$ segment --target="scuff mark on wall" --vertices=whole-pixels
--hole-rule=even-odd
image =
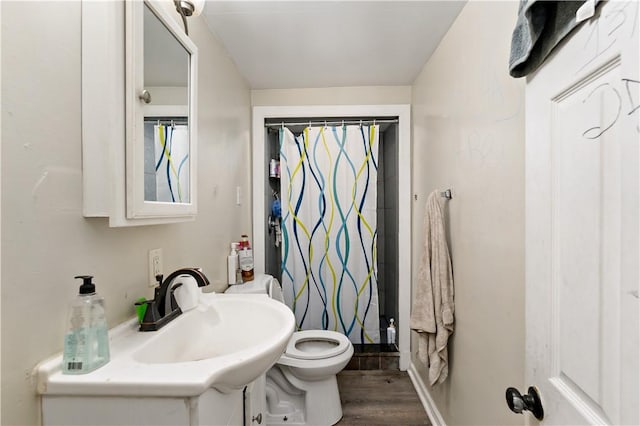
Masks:
[[[71,167],[61,166],[46,166],[32,187],[31,194],[32,202],[36,208],[46,210],[50,212],[58,212],[82,215],[82,173],[80,169]]]
[[[37,198],[37,193],[39,189],[48,177],[49,173],[48,171],[44,171],[33,187],[32,192],[31,190],[32,197],[35,201]]]

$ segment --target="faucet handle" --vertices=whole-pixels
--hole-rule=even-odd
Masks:
[[[144,300],[146,301],[136,302],[135,305],[139,305],[146,304],[146,310],[143,319],[141,323],[141,329],[142,327],[142,323],[155,323],[161,319],[157,306],[156,300]]]
[[[180,282],[174,285],[168,290],[170,294],[170,310],[173,311],[179,308],[179,305],[176,299],[175,294],[175,290],[184,285]]]

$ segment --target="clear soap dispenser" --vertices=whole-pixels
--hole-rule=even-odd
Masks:
[[[64,344],[62,370],[63,374],[83,374],[88,373],[106,364],[110,358],[107,324],[105,314],[105,306],[104,299],[95,292],[95,285],[92,281],[92,276],[75,276],[75,278],[84,280],[79,289],[79,293],[70,306],[68,322],[68,330],[64,340]]]

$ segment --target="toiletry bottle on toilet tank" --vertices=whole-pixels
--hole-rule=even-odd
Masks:
[[[238,254],[239,258],[240,267],[242,275],[243,282],[253,281],[254,275],[254,264],[252,250],[247,235],[242,235],[240,243],[240,249]]]
[[[96,293],[92,275],[74,277],[83,280],[83,284],[79,287],[79,293],[70,306],[68,326],[69,327],[64,339],[64,345],[62,369],[63,374],[83,374],[88,373],[106,364],[110,360],[108,333],[105,312],[104,299]]]
[[[231,245],[231,251],[228,257],[228,284],[231,285],[238,284],[237,277],[237,271],[239,267],[239,259],[237,251],[237,243],[233,242]]]

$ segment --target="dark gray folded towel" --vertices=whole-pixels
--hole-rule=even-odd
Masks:
[[[576,12],[586,1],[554,1],[520,0],[517,23],[512,35],[511,49],[509,63],[509,72],[512,77],[523,77],[536,70],[544,61],[558,43],[580,24],[576,22]],[[601,0],[595,0],[596,4]]]

